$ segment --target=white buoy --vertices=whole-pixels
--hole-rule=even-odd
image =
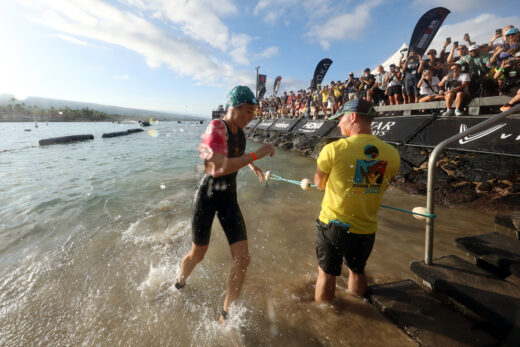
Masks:
[[[266,181],[268,181],[270,179],[271,173],[270,171],[267,171],[264,176]]]
[[[428,211],[427,210],[425,207],[414,207],[411,212],[424,214]],[[425,216],[413,214],[413,217],[420,220],[425,220],[428,218]]]
[[[305,190],[309,190],[310,188],[311,183],[312,183],[310,179],[304,178],[303,180],[302,178],[301,185],[300,183],[302,189]]]

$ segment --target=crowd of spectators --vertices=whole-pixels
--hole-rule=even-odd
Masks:
[[[429,49],[423,58],[412,51],[402,51],[401,58],[389,67],[389,71],[385,71],[382,65],[378,66],[376,73],[372,74],[369,68],[365,69],[362,76],[356,77],[352,71],[346,80],[332,81],[313,89],[285,92],[280,96],[272,96],[260,100],[260,112],[262,118],[295,118],[307,117],[315,119],[327,117],[334,113],[345,102],[351,99],[362,98],[373,102],[377,105],[390,105],[445,100],[447,105],[443,116],[459,116],[464,114],[464,108],[473,97],[505,95],[513,98],[500,108],[503,112],[520,101],[520,33],[518,28],[509,25],[496,31],[488,43],[479,44],[472,42],[469,35],[465,34],[463,40],[468,45],[454,42],[447,38],[441,50]]]

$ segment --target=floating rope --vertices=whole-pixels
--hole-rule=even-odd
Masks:
[[[310,184],[310,179],[304,179],[300,181],[290,179],[286,179],[282,177],[267,171],[265,176],[266,180],[266,185],[269,180],[281,181],[293,184],[302,187],[302,189],[306,190],[310,187],[313,188],[317,186],[314,184]],[[415,207],[412,211],[381,204],[381,207],[397,211],[411,214],[415,216],[420,216],[426,218],[434,219],[438,215],[434,214],[427,213],[425,207]],[[422,217],[418,219],[423,219]]]

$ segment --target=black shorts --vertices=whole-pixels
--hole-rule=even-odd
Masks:
[[[212,178],[205,178],[196,191],[193,205],[192,230],[192,241],[197,245],[208,245],[210,240],[211,230],[212,225],[215,214],[216,214],[223,229],[230,245],[240,241],[247,240],[247,234],[244,220],[238,204],[236,189],[217,190],[212,187]]]
[[[388,94],[389,96],[396,95],[401,95],[402,91],[402,87],[403,86],[399,85],[388,86]]]
[[[377,87],[375,88],[374,89],[372,95],[373,100],[375,105],[379,105],[380,102],[384,100],[385,100],[385,91]]]
[[[316,250],[319,266],[325,273],[336,276],[340,276],[343,258],[345,259],[345,263],[349,269],[356,273],[364,273],[366,262],[371,253],[375,239],[375,233],[369,234],[357,234],[349,232],[348,228],[344,228],[331,223],[325,224],[318,219],[316,230]]]
[[[416,78],[407,78],[409,79],[405,79],[404,82],[405,94],[409,96],[415,95],[419,95],[419,90],[417,87],[418,82]]]

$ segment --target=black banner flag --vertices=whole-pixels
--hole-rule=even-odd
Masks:
[[[326,59],[321,60],[316,67],[313,78],[311,82],[311,89],[315,89],[318,83],[320,85],[333,61],[328,58],[324,58]]]
[[[257,98],[260,99],[262,98],[266,91],[266,80],[267,76],[264,74],[260,74],[258,75],[257,84]]]
[[[282,78],[281,76],[277,76],[274,83],[273,91],[273,95],[276,96],[277,96],[278,91],[281,83]]]
[[[422,57],[435,36],[440,27],[450,12],[448,9],[442,7],[438,7],[430,10],[423,15],[419,20],[416,25],[411,38],[408,52],[413,51]]]

